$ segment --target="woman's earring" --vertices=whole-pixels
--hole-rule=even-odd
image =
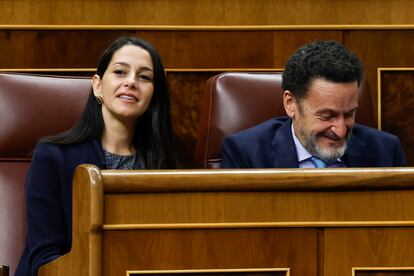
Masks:
[[[102,96],[95,96],[96,100],[100,106],[103,102],[103,100]]]

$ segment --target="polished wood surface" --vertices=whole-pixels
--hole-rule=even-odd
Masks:
[[[324,250],[325,254],[325,266],[324,268],[326,275],[342,275],[343,271],[349,271],[349,267],[358,267],[362,266],[367,269],[372,268],[371,274],[367,274],[356,272],[355,275],[382,275],[376,269],[376,267],[394,267],[396,271],[400,267],[411,267],[411,276],[414,272],[413,264],[414,256],[414,248],[412,245],[414,242],[414,229],[411,227],[405,227],[387,228],[379,227],[377,228],[332,229],[325,229],[325,236]]]
[[[132,230],[110,231],[105,232],[103,246],[104,250],[103,267],[104,275],[122,275],[125,270],[149,270],[194,269],[257,268],[271,267],[280,269],[286,267],[290,268],[290,275],[316,275],[316,229],[297,229],[210,229],[152,230],[130,231]],[[135,250],[125,250],[125,248],[135,248]],[[298,253],[297,248],[302,248]],[[286,275],[281,273],[275,275]]]
[[[391,68],[395,70],[379,70],[379,85],[381,97],[380,106],[380,111],[383,130],[396,134],[400,139],[405,151],[407,160],[409,164],[414,164],[414,141],[411,136],[414,130],[414,116],[407,116],[407,114],[414,114],[414,68],[399,69],[395,68]]]
[[[408,35],[410,33],[405,30],[400,30],[390,31],[386,30],[380,31],[381,30],[368,31],[358,30],[356,31],[352,31],[346,38],[346,43],[361,59],[364,62],[366,78],[371,87],[373,98],[373,102],[376,103],[377,101],[378,90],[376,89],[377,85],[377,69],[387,67],[413,67],[414,51],[408,50],[407,45],[412,45],[414,42],[414,36]],[[398,97],[398,94],[390,94],[389,97]],[[407,109],[404,115],[411,117]],[[399,87],[396,89],[403,89],[403,87]],[[395,122],[387,122],[391,124]]]
[[[102,1],[84,0],[60,0],[56,1],[50,0],[2,0],[0,4],[1,15],[0,24],[83,24],[156,25],[283,25],[306,24],[413,24],[411,12],[414,8],[414,3],[409,0],[390,0],[386,1],[378,0],[365,1],[317,0],[313,1],[293,0],[278,1],[266,0],[256,1],[234,0],[212,0],[194,1],[190,3],[186,0],[171,0],[133,1],[125,0],[121,1],[111,0]]]
[[[410,208],[405,209],[414,195],[414,192],[398,191],[391,193],[387,191],[380,192],[342,192],[340,199],[336,193],[311,192],[295,193],[288,192],[268,193],[264,192],[234,193],[195,194],[191,193],[186,194],[180,193],[131,195],[127,197],[114,195],[106,196],[105,223],[118,225],[127,224],[168,224],[164,227],[172,227],[176,224],[185,223],[240,223],[235,226],[242,226],[249,223],[273,222],[275,226],[285,227],[291,225],[295,226],[297,222],[308,222],[297,226],[311,226],[340,225],[345,222],[357,225],[361,223],[370,222],[381,225],[390,220],[400,223],[410,221],[414,214],[414,210]],[[389,209],[388,205],[384,205],[384,200],[394,205],[394,209]],[[164,203],[165,207],[157,209],[157,201]],[[187,208],[191,208],[192,213],[181,212]],[[121,215],[133,210],[127,217]],[[219,210],[211,209],[211,206],[216,206]],[[325,198],[321,202],[320,198]],[[298,206],[298,202],[303,203]]]
[[[212,30],[208,31],[198,30],[186,30],[180,31],[164,29],[158,30],[132,29],[119,30],[109,27],[103,30],[73,30],[61,29],[49,30],[35,29],[21,30],[5,29],[0,27],[0,45],[1,49],[7,50],[10,55],[0,56],[1,68],[17,69],[24,68],[40,69],[45,68],[96,68],[99,56],[109,44],[119,36],[139,36],[151,42],[159,52],[167,69],[197,69],[220,68],[230,69],[265,68],[270,69],[283,68],[287,58],[296,48],[310,41],[317,39],[334,39],[342,42],[342,35],[348,31],[339,27],[333,30],[328,29],[288,30]],[[412,30],[407,30],[407,37],[414,29],[414,25]],[[390,34],[399,30],[389,30]],[[31,51],[26,51],[29,44]]]
[[[204,85],[209,78],[224,71],[200,71],[196,72],[174,71],[167,71],[167,79],[170,90],[171,112],[174,124],[174,131],[176,138],[176,146],[179,153],[181,166],[185,168],[192,168],[195,166],[193,161],[195,154],[195,150],[197,138],[198,124],[200,117],[200,108]]]
[[[270,191],[274,190],[287,191],[310,191],[331,190],[335,191],[346,190],[379,190],[414,189],[414,168],[346,168],[314,169],[254,169],[244,170],[232,169],[210,170],[158,170],[130,171],[108,170],[103,171],[102,175],[105,179],[105,189],[108,193],[127,192],[194,191]],[[335,177],[334,181],[330,176]]]
[[[414,168],[373,169],[351,169],[227,170],[147,171],[100,171],[94,166],[82,165],[76,170],[74,183],[73,246],[70,253],[43,267],[40,275],[122,275],[127,271],[266,268],[289,269],[290,275],[328,275],[349,276],[355,267],[371,267],[392,266],[398,268],[409,267],[414,257],[414,207],[412,200],[414,193]]]

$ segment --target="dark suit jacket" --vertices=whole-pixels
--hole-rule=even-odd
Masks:
[[[222,159],[221,168],[299,168],[299,163],[291,131],[291,119],[287,117],[280,117],[269,120],[254,127],[230,136],[224,141],[222,152]],[[348,147],[342,159],[345,163],[347,167],[382,167],[405,166],[406,162],[399,140],[396,136],[368,127],[356,124],[352,130],[352,134],[348,142]]]
[[[33,155],[31,167],[26,178],[27,234],[27,240],[26,245],[15,275],[20,276],[37,275],[38,268],[42,265],[49,262],[70,251],[72,240],[72,180],[74,171],[77,166],[81,164],[95,164],[101,169],[105,168],[105,163],[104,154],[101,143],[97,140],[71,145],[59,145],[41,142],[37,146]]]

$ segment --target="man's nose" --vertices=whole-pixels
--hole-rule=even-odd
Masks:
[[[338,137],[339,138],[341,139],[345,137],[348,131],[348,127],[344,118],[338,118],[333,125],[331,129]]]

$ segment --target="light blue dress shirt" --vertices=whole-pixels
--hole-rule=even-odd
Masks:
[[[298,159],[300,168],[315,168],[314,164],[312,163],[310,159],[312,156],[304,147],[298,139],[294,131],[293,124],[291,124],[292,137],[293,137],[294,142]],[[328,165],[327,167],[330,168],[346,167],[345,163],[339,158],[338,158],[337,162]]]

